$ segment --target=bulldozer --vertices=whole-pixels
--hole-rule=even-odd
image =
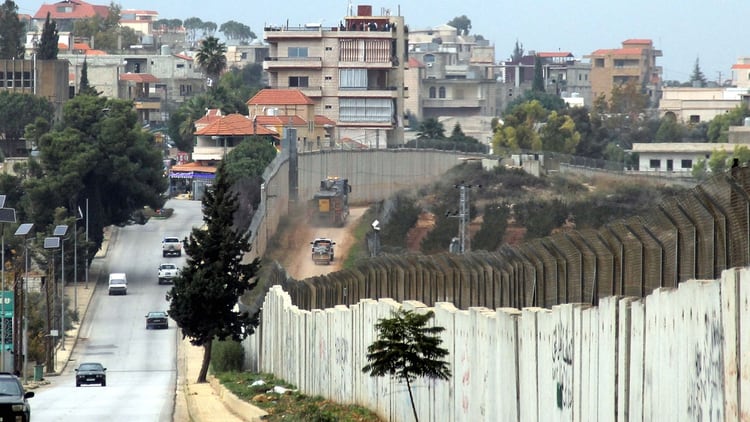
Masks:
[[[310,223],[317,226],[344,226],[349,213],[348,197],[351,190],[348,180],[336,177],[329,177],[320,182],[320,187],[308,204],[308,215]]]

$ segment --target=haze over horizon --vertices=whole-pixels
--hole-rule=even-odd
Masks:
[[[237,7],[238,2],[223,0],[210,2],[189,0],[179,2],[152,0],[122,0],[114,1],[124,9],[152,10],[158,12],[160,18],[184,20],[193,16],[219,24],[232,20],[248,25],[257,36],[262,38],[264,25],[297,25],[314,22],[334,27],[345,17],[350,6],[356,10],[358,5],[371,5],[375,16],[387,8],[392,15],[402,15],[410,29],[424,29],[439,26],[458,16],[465,15],[472,21],[471,34],[480,34],[494,45],[496,62],[510,57],[517,39],[526,51],[567,51],[586,62],[585,56],[598,49],[620,48],[622,41],[633,38],[650,39],[663,55],[657,59],[657,65],[663,67],[663,80],[689,81],[697,58],[706,80],[721,82],[731,78],[731,68],[741,56],[750,56],[750,48],[743,45],[744,34],[750,32],[744,18],[750,14],[750,1],[726,0],[712,4],[695,0],[684,0],[677,3],[660,0],[631,0],[626,7],[616,7],[614,3],[591,0],[560,0],[553,3],[537,0],[523,2],[491,3],[484,0],[466,0],[459,2],[440,0],[411,0],[400,4],[391,0],[381,3],[372,2],[285,0],[279,8],[260,7],[258,3],[249,2],[246,7]],[[34,15],[44,3],[56,3],[33,0],[16,0],[20,13]],[[109,2],[87,1],[93,4],[109,5]]]

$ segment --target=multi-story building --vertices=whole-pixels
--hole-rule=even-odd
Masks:
[[[514,100],[525,91],[532,88],[535,70],[535,63],[538,58],[541,62],[542,74],[546,93],[561,96],[570,106],[591,106],[591,87],[589,77],[590,65],[575,58],[571,52],[539,52],[531,51],[518,60],[510,60],[501,62],[498,67],[498,90],[497,101],[499,110],[504,111],[508,104]]]
[[[81,0],[63,0],[56,3],[48,4],[43,4],[32,17],[30,31],[37,31],[40,35],[48,14],[50,15],[50,19],[55,21],[57,30],[61,33],[68,32],[72,32],[75,22],[82,19],[91,18],[95,16],[106,19],[109,13],[109,5],[96,5],[90,4]]]
[[[732,87],[664,87],[662,93],[662,97],[659,103],[659,116],[671,115],[676,118],[680,123],[693,124],[710,121],[715,117],[723,114],[741,105],[744,97],[748,96],[748,88]]]
[[[161,127],[168,118],[168,109],[184,102],[194,95],[204,92],[206,88],[205,76],[195,63],[192,57],[182,54],[172,54],[168,47],[164,46],[159,54],[121,54],[113,55],[103,54],[89,55],[88,50],[65,51],[58,55],[58,59],[70,61],[70,90],[78,93],[83,63],[86,62],[89,84],[105,96],[109,97],[133,100],[141,123]]]
[[[599,49],[587,56],[590,60],[591,68],[590,75],[593,99],[603,95],[607,100],[611,97],[612,90],[616,87],[622,87],[630,83],[635,83],[642,88],[644,93],[648,95],[653,105],[657,104],[661,95],[662,68],[656,65],[656,59],[662,56],[662,51],[654,48],[652,40],[648,39],[630,39],[622,42],[622,47],[614,49]]]
[[[337,139],[348,138],[371,147],[381,147],[403,143],[404,99],[407,95],[404,85],[404,72],[407,65],[407,30],[402,16],[394,16],[384,9],[378,17],[373,15],[371,6],[359,5],[356,12],[350,7],[349,16],[344,17],[338,27],[324,27],[318,24],[271,26],[265,27],[264,38],[269,47],[269,56],[264,62],[264,70],[268,72],[270,87],[274,89],[298,89],[313,101],[316,115],[322,115],[336,123]]]
[[[410,113],[416,116],[419,120],[450,116],[455,117],[492,116],[496,114],[494,62],[494,47],[486,40],[478,39],[474,36],[459,35],[456,28],[448,25],[443,25],[429,29],[409,32],[409,57],[418,61],[422,66],[410,67],[409,72],[421,74],[419,93],[420,102],[416,110],[410,109]]]

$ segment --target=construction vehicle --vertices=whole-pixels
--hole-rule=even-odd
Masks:
[[[347,179],[343,179],[336,177],[330,177],[321,181],[319,191],[315,193],[308,205],[308,216],[311,224],[321,226],[344,226],[349,213],[348,197],[351,189]]]
[[[334,248],[335,242],[328,238],[316,238],[314,241],[310,242],[312,246],[312,259],[315,264],[322,264],[329,265],[334,259]]]

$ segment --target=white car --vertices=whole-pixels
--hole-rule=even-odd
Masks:
[[[173,284],[173,280],[177,275],[179,270],[176,264],[169,263],[162,263],[158,268],[158,284]]]
[[[108,290],[108,295],[114,295],[116,294],[121,295],[127,295],[127,279],[125,273],[112,273],[109,275]]]

